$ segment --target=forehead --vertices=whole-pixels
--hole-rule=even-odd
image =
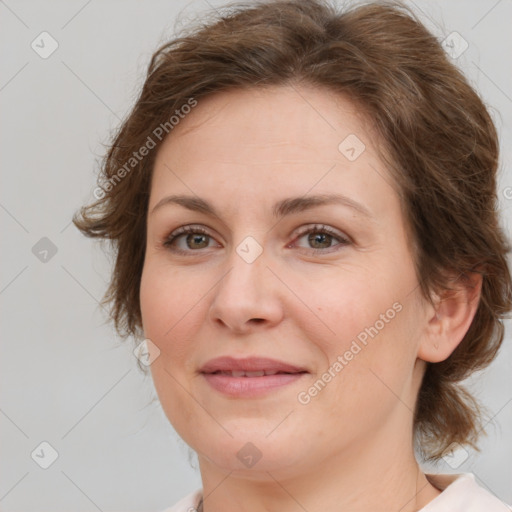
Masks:
[[[167,145],[197,143],[197,139],[201,138],[201,144],[207,145],[212,141],[216,148],[216,153],[226,153],[226,157],[234,158],[246,149],[257,148],[262,162],[268,153],[275,157],[273,150],[278,149],[283,156],[293,157],[299,150],[303,158],[311,150],[317,158],[319,152],[325,152],[325,158],[337,154],[339,142],[349,134],[359,135],[361,139],[366,138],[368,127],[365,118],[355,104],[346,98],[325,89],[311,86],[285,86],[261,87],[218,92],[199,100],[197,105],[173,130],[163,143]]]
[[[258,198],[271,204],[280,197],[318,193],[340,192],[377,210],[389,209],[396,200],[390,184],[391,180],[377,154],[374,146],[376,138],[368,121],[354,103],[342,96],[320,88],[291,86],[226,91],[198,100],[197,106],[176,125],[164,141],[158,152],[155,164],[150,203],[150,209],[167,193],[190,193],[213,199],[221,195],[227,200],[239,201]]]

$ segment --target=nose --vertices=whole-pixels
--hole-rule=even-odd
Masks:
[[[278,324],[283,317],[282,284],[276,277],[276,270],[268,268],[274,266],[266,256],[265,251],[252,262],[234,251],[228,262],[227,269],[214,289],[212,302],[210,308],[210,318],[214,323],[239,334],[247,333],[256,328],[266,328]]]

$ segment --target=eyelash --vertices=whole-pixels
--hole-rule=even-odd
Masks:
[[[300,231],[296,236],[295,241],[310,233],[317,233],[326,234],[340,241],[340,243],[332,247],[329,247],[325,249],[305,249],[313,254],[334,252],[331,250],[338,246],[342,247],[350,244],[351,242],[348,238],[341,235],[327,226],[319,224],[315,224]],[[172,252],[180,254],[189,254],[192,252],[200,252],[201,250],[184,250],[173,247],[173,244],[180,236],[188,234],[201,234],[213,238],[204,228],[197,226],[189,226],[191,225],[179,228],[171,233],[165,240],[162,245]]]

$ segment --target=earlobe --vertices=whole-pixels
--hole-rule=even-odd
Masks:
[[[439,362],[448,358],[463,339],[470,327],[476,313],[480,299],[482,283],[482,275],[478,273],[472,273],[467,277],[459,279],[454,290],[446,291],[441,298],[437,301],[435,309],[424,330],[424,335],[418,350],[418,358],[428,362]]]

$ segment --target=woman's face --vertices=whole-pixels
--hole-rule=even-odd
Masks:
[[[410,445],[414,405],[424,366],[417,353],[431,311],[420,296],[398,199],[390,177],[374,148],[377,142],[351,102],[323,90],[301,86],[225,92],[202,99],[174,128],[157,153],[149,200],[147,244],[140,294],[145,336],[161,351],[150,367],[163,410],[180,436],[197,452],[201,463],[258,474],[291,475],[345,456],[355,461],[362,448],[378,443],[388,450]],[[169,196],[187,196],[173,202]]]

